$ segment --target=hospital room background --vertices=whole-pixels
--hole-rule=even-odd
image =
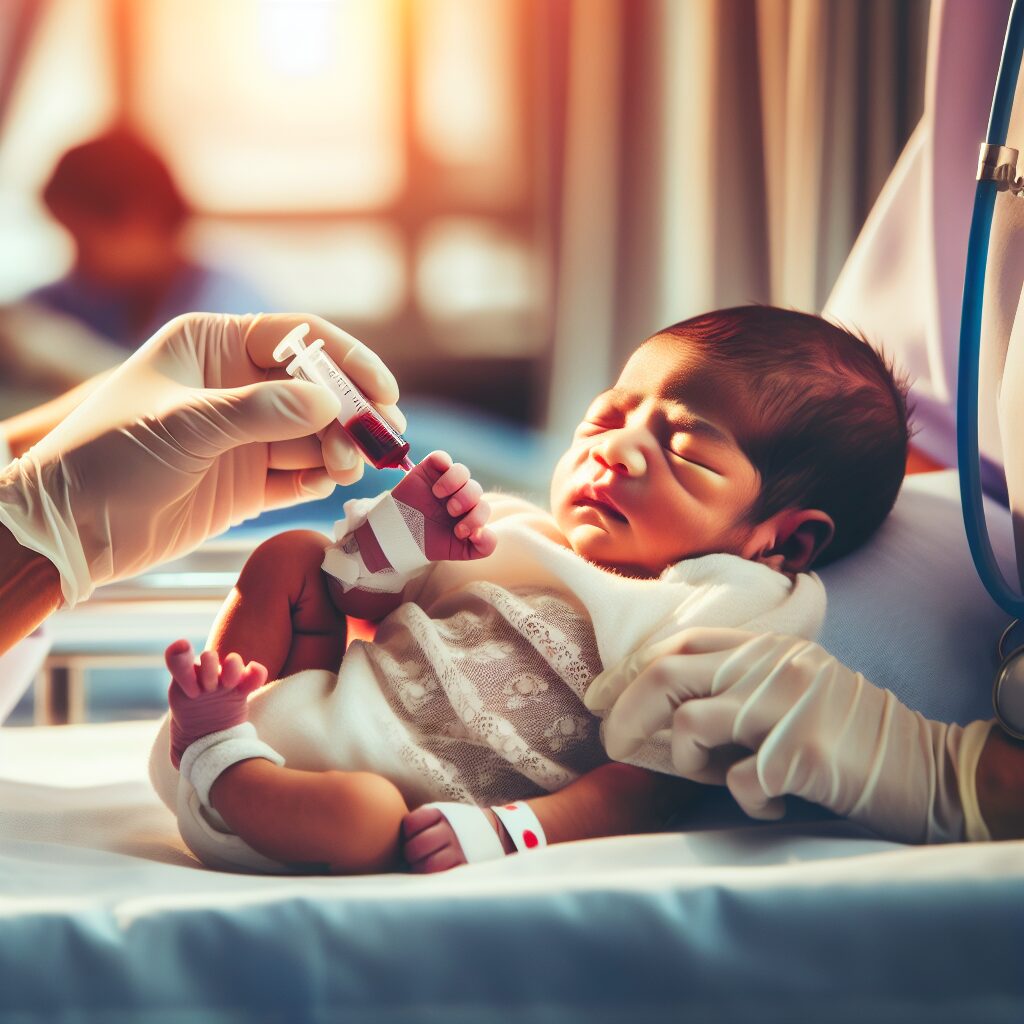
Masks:
[[[1024,578],[1024,300],[1024,184],[1008,161],[1024,149],[1024,78],[1007,75],[1024,51],[1024,1],[991,0],[0,0],[0,441],[5,420],[123,361],[165,320],[184,311],[300,311],[332,320],[380,354],[399,379],[412,457],[445,448],[487,486],[544,500],[552,465],[584,409],[646,335],[706,309],[757,302],[827,314],[864,333],[912,377],[915,430],[908,474],[889,517],[859,551],[820,568],[828,604],[818,640],[839,696],[850,673],[887,708],[878,745],[850,740],[849,716],[800,699],[818,739],[833,727],[872,762],[857,805],[931,816],[948,791],[933,775],[950,738],[993,719],[993,686],[1024,649],[1001,650],[1009,615],[964,518],[984,517],[1002,582]],[[708,786],[660,831],[564,842],[428,875],[264,875],[206,869],[153,787],[147,766],[168,697],[163,648],[180,635],[200,646],[248,554],[267,536],[298,525],[329,532],[346,498],[376,494],[397,481],[397,471],[368,471],[355,488],[237,525],[183,557],[103,587],[1,655],[0,717],[0,1022],[470,1022],[800,1024],[1019,1022],[1024,1001],[1024,842],[921,842],[888,835],[877,816],[788,796],[783,820],[752,819],[724,787]],[[813,741],[794,759],[841,794],[842,745]],[[976,326],[979,387],[958,387],[958,352],[973,352],[962,323]],[[1004,131],[986,130],[996,80],[1015,101]],[[919,743],[891,730],[896,710],[930,729]],[[991,241],[976,247],[977,196],[991,203]],[[958,458],[957,426],[976,420],[981,442]],[[879,771],[879,748],[907,756],[896,772]],[[980,141],[998,155],[978,183]],[[961,317],[965,278],[976,313]],[[1020,776],[997,778],[1015,798]],[[979,408],[956,416],[963,395]]]
[[[634,344],[662,326],[710,308],[754,301],[821,311],[873,203],[922,113],[929,10],[927,0],[487,0],[4,0],[0,43],[0,420],[119,362],[165,319],[197,307],[213,311],[298,310],[322,314],[382,354],[400,382],[414,456],[445,446],[490,486],[542,496],[552,460],[589,398],[608,383]],[[83,608],[56,616],[46,627],[47,660],[9,725],[154,717],[166,698],[160,659],[170,621],[200,644],[221,598],[257,539],[292,523],[326,528],[340,512],[339,496],[237,527],[188,558],[102,590]],[[370,469],[356,493],[376,493],[392,478]],[[160,227],[158,199],[182,208]]]

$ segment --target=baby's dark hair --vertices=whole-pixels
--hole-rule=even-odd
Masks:
[[[761,522],[786,508],[817,508],[827,513],[835,523],[834,537],[815,564],[820,567],[854,550],[878,528],[893,506],[904,476],[910,433],[906,381],[866,340],[820,317],[770,306],[752,305],[708,312],[668,327],[654,337],[676,337],[717,376],[722,385],[745,397],[749,426],[739,428],[736,440],[761,477],[760,493],[747,513],[751,523]]]

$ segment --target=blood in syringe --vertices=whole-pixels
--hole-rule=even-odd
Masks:
[[[392,468],[412,469],[413,463],[407,458],[410,447],[409,443],[396,434],[385,421],[371,411],[365,411],[343,424],[345,431],[350,434],[358,446],[377,469]]]

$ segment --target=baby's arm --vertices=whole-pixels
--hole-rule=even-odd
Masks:
[[[218,813],[228,828],[252,849],[273,860],[294,867],[350,874],[393,870],[399,866],[399,828],[407,807],[398,789],[385,778],[367,772],[301,771],[284,767],[275,751],[260,743],[247,722],[247,694],[266,680],[266,668],[253,662],[245,667],[237,654],[227,656],[222,663],[214,651],[204,651],[198,663],[188,642],[181,640],[167,649],[166,662],[173,679],[170,690],[172,759],[206,804]],[[232,746],[245,748],[236,753],[225,754]],[[231,765],[230,757],[244,757]]]
[[[687,780],[612,761],[590,771],[562,790],[526,801],[542,826],[548,843],[662,830],[673,813],[691,799],[701,787]],[[445,870],[467,862],[455,834],[440,810],[426,805],[413,811],[402,821],[403,854],[414,871],[426,873]],[[507,853],[515,852],[511,840],[491,810],[484,811]]]
[[[485,525],[491,513],[479,484],[464,465],[454,462],[446,452],[435,451],[422,460],[390,493],[396,515],[391,517],[390,526],[402,532],[401,544],[423,568],[434,561],[478,559],[493,553],[497,538]],[[346,614],[373,621],[381,619],[402,602],[402,583],[408,577],[388,559],[389,537],[377,535],[382,528],[372,515],[331,549],[324,561],[331,596],[337,608]],[[335,566],[351,575],[361,559],[360,577],[344,582],[332,574]]]

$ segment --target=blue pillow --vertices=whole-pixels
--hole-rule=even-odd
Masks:
[[[936,720],[962,723],[992,717],[991,688],[997,662],[996,645],[1009,618],[988,596],[973,566],[962,518],[957,473],[953,470],[908,476],[892,513],[866,546],[820,571],[828,596],[828,610],[819,642],[839,659],[877,685],[890,689],[907,705]],[[986,500],[986,511],[993,547],[1008,582],[1015,583],[1016,575],[1010,511]]]

